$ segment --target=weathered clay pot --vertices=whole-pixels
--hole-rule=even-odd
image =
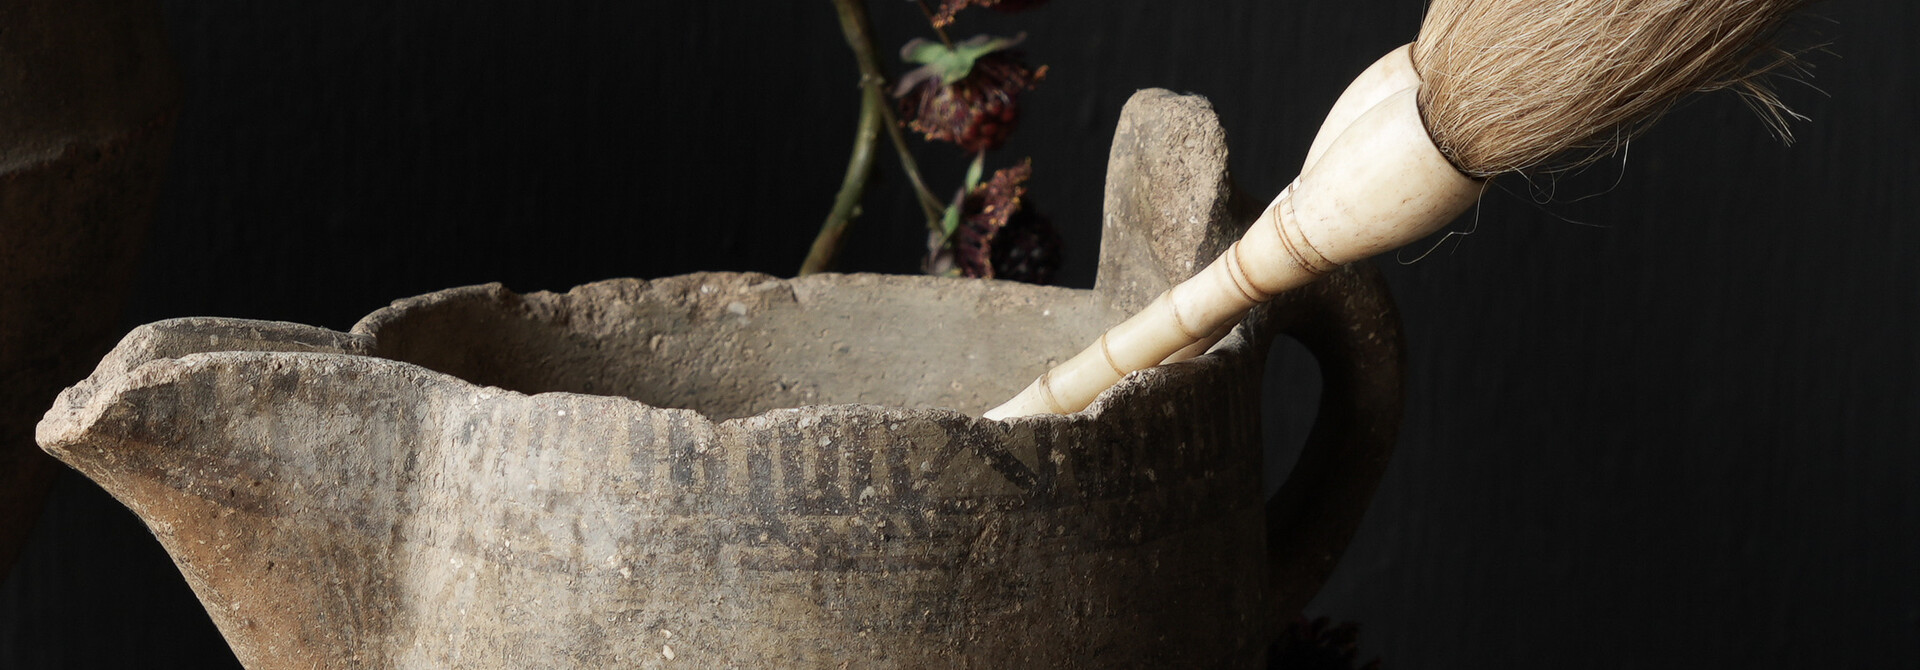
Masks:
[[[1222,133],[1203,100],[1149,90],[1128,105],[1113,149],[1099,287],[1090,291],[926,277],[826,275],[795,279],[720,273],[590,284],[564,294],[516,295],[496,285],[454,289],[398,302],[343,333],[289,324],[216,319],[162,321],[131,333],[86,382],[67,391],[39,428],[43,447],[95,479],[149,523],[249,668],[826,667],[1256,667],[1282,616],[1311,596],[1346,542],[1379,473],[1398,413],[1398,332],[1376,275],[1354,268],[1259,312],[1206,357],[1135,374],[1080,415],[993,422],[975,417],[1207,259],[1237,233]],[[1316,439],[1270,514],[1261,503],[1259,393],[1267,338],[1293,327],[1323,359],[1330,395]]]
[[[172,55],[166,50],[158,5],[148,0],[11,0],[0,4],[0,579],[4,577],[33,524],[58,465],[33,445],[32,428],[58,390],[81,378],[120,333],[121,308],[159,184],[179,98]]]

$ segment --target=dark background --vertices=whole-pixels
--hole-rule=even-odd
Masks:
[[[1362,651],[1395,667],[1920,667],[1920,234],[1916,207],[1914,4],[1867,0],[1819,5],[1811,33],[1834,53],[1815,56],[1817,91],[1788,84],[1787,98],[1810,118],[1784,148],[1730,95],[1686,105],[1618,160],[1558,182],[1505,181],[1438,251],[1413,264],[1382,258],[1405,316],[1411,362],[1407,420],[1396,459],[1345,561],[1309,611],[1362,623]],[[163,3],[187,91],[173,162],[125,325],[190,314],[286,320],[342,329],[389,300],[457,285],[501,280],[516,291],[557,290],[603,278],[737,269],[791,275],[828,206],[845,162],[858,99],[854,69],[828,2],[367,2],[239,3],[175,0]],[[1034,196],[1067,235],[1067,284],[1091,285],[1106,148],[1121,105],[1136,89],[1158,86],[1210,96],[1228,131],[1239,183],[1264,200],[1290,180],[1324,111],[1352,74],[1414,34],[1422,7],[1416,0],[1058,0],[1022,16],[970,11],[956,33],[1029,31],[1028,54],[1053,68],[1012,143],[991,157],[994,167],[1034,157]],[[137,520],[82,478],[64,474],[24,557],[0,590],[0,668],[218,667],[232,659],[165,556]],[[860,271],[913,272],[923,237],[890,153],[842,267]],[[1311,412],[1316,372],[1294,345],[1282,344],[1270,374],[1274,445],[1294,442]],[[908,3],[873,0],[884,51],[921,31]],[[953,188],[965,159],[944,144],[919,151],[938,190]]]

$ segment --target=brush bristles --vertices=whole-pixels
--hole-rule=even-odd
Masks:
[[[1772,44],[1785,18],[1808,0],[1433,0],[1415,46],[1414,60],[1423,82],[1419,96],[1422,117],[1436,144],[1463,173],[1482,177],[1535,168],[1563,158],[1557,168],[1584,164],[1623,144],[1689,93],[1726,88],[1738,89],[1776,133],[1786,138],[1786,121],[1794,115],[1781,104],[1762,76],[1771,71],[1794,68],[1794,58]]]

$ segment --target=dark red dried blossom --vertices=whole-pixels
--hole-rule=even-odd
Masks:
[[[1004,279],[1039,284],[1050,283],[1061,264],[1061,237],[1047,218],[1035,212],[1025,197],[1027,188],[1023,183],[1031,176],[1031,161],[1025,161],[1020,166],[996,171],[991,178],[975,187],[962,202],[961,222],[954,236],[954,265],[967,277]]]
[[[1325,616],[1308,621],[1302,617],[1290,623],[1269,650],[1268,670],[1379,670],[1381,661],[1377,659],[1356,667],[1358,650],[1358,625],[1351,622],[1335,625]]]
[[[1005,12],[1016,12],[1042,4],[1046,0],[943,0],[940,7],[932,16],[935,27],[944,27],[950,24],[958,13],[970,6],[986,7]]]
[[[1012,131],[1019,117],[1018,96],[1045,78],[1047,67],[1032,69],[1022,61],[1019,53],[1003,50],[1020,40],[979,37],[950,49],[916,39],[903,50],[909,58],[926,64],[904,76],[895,91],[901,115],[912,130],[922,133],[929,141],[953,142],[970,154],[1000,147]]]

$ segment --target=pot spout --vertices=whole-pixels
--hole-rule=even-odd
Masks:
[[[370,338],[296,324],[209,318],[180,318],[141,326],[127,335],[84,381],[63,391],[37,427],[35,440],[49,453],[103,484],[139,475],[140,467],[128,454],[172,447],[188,428],[176,423],[196,420],[195,414],[178,412],[179,405],[155,406],[145,404],[145,397],[175,387],[181,375],[195,368],[196,355],[212,352],[303,352],[321,354],[365,355],[370,349]]]
[[[87,380],[64,392],[36,429],[44,450],[96,481],[149,525],[248,667],[336,667],[387,666],[376,649],[388,638],[381,625],[394,619],[394,542],[411,455],[391,447],[415,442],[413,433],[434,407],[419,378],[432,373],[409,365],[366,356],[372,338],[291,324],[218,319],[178,319],[145,326],[128,335]],[[328,649],[324,656],[286,655],[296,649]]]

